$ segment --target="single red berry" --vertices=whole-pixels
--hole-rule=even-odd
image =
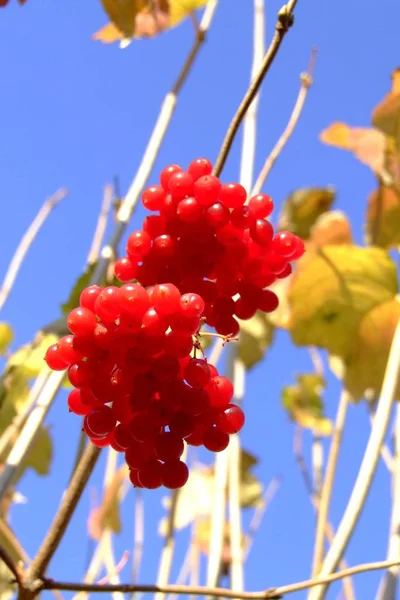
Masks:
[[[172,236],[168,234],[161,234],[153,239],[152,255],[157,259],[163,259],[167,260],[173,258],[177,253],[177,243],[176,239]]]
[[[212,378],[207,386],[206,391],[208,392],[211,406],[216,407],[224,407],[229,404],[232,399],[234,394],[234,390],[232,382],[228,378],[224,376],[219,375]]]
[[[260,296],[258,303],[258,308],[262,311],[267,313],[272,312],[278,308],[279,304],[279,299],[277,295],[273,291],[269,290],[263,290]]]
[[[239,297],[235,303],[235,314],[238,318],[242,320],[246,320],[252,318],[255,314],[258,308],[257,297],[253,300],[252,298],[245,298]]]
[[[138,469],[130,469],[129,474],[129,478],[134,487],[139,488],[143,488],[138,478]]]
[[[112,438],[111,445],[116,451],[121,452],[125,452],[129,446],[131,442],[131,438],[128,426],[120,422],[115,428],[112,433]]]
[[[81,292],[80,297],[80,306],[88,309],[94,312],[94,304],[98,296],[102,290],[102,288],[96,285],[93,285],[86,288]]]
[[[184,449],[184,443],[182,438],[171,432],[165,431],[158,435],[155,439],[154,443],[155,453],[158,459],[163,461],[167,461],[173,459],[179,459],[183,453]]]
[[[193,416],[180,410],[175,412],[172,416],[170,420],[169,427],[171,432],[180,437],[185,438],[192,434],[195,426],[195,421]]]
[[[236,245],[242,241],[244,235],[244,231],[235,227],[231,222],[226,225],[221,227],[216,230],[216,237],[218,241],[225,246],[229,246]]]
[[[200,424],[196,425],[194,430],[192,434],[185,439],[185,441],[188,445],[195,446],[202,446],[203,444],[203,439],[205,428]]]
[[[166,232],[167,222],[164,216],[158,215],[149,215],[144,219],[143,224],[143,230],[149,235],[151,239],[153,239],[165,233]]]
[[[162,477],[162,463],[157,460],[153,460],[143,465],[139,468],[137,476],[140,483],[144,488],[149,489],[155,489],[161,487],[163,482]]]
[[[167,316],[178,312],[180,308],[180,302],[181,294],[178,288],[171,283],[167,283],[154,286],[151,293],[151,301],[156,312],[161,316]]]
[[[245,189],[241,184],[237,183],[229,183],[221,186],[219,194],[219,198],[223,205],[227,206],[226,207],[235,209],[241,206],[245,203],[247,197],[247,193]]]
[[[137,469],[144,464],[148,462],[155,457],[154,449],[153,440],[142,443],[135,440],[131,438],[129,445],[125,453],[125,458],[126,462],[130,469]]]
[[[228,314],[229,315],[220,315],[215,318],[215,328],[217,332],[221,335],[226,336],[236,336],[239,332],[240,328],[239,324],[236,319],[232,316]]]
[[[246,229],[250,228],[254,225],[256,218],[253,210],[250,206],[244,205],[245,206],[240,206],[234,209],[230,215],[230,219],[233,226],[238,229]]]
[[[116,424],[116,420],[112,410],[110,406],[105,405],[93,409],[90,413],[85,416],[85,423],[88,430],[92,435],[96,437],[100,437],[107,436],[114,429]]]
[[[205,175],[196,180],[194,184],[194,194],[197,199],[202,206],[210,206],[216,202],[219,198],[219,194],[221,189],[221,184],[218,178],[212,175]]]
[[[150,211],[159,211],[163,200],[164,200],[166,193],[163,187],[159,185],[154,185],[144,190],[142,197],[142,202],[145,208]]]
[[[180,301],[180,311],[182,315],[189,317],[200,317],[204,311],[205,305],[204,301],[200,295],[193,293],[186,293],[181,296]]]
[[[93,377],[93,373],[88,363],[83,361],[79,361],[69,367],[68,372],[68,378],[71,384],[76,388],[80,388],[89,386],[91,382]]]
[[[170,194],[167,194],[162,203],[160,209],[160,213],[164,219],[172,220],[176,216],[176,212],[179,199],[174,197]]]
[[[262,219],[266,218],[272,214],[274,206],[272,199],[266,194],[261,194],[251,197],[248,204],[253,211],[257,219]]]
[[[305,246],[304,242],[301,238],[297,237],[296,238],[296,248],[292,255],[290,256],[290,260],[297,260],[303,256],[305,252]]]
[[[162,468],[161,472],[162,478],[162,482],[165,487],[169,489],[176,489],[180,488],[184,486],[188,480],[189,476],[189,470],[187,466],[183,461],[179,460],[170,460],[165,462]]]
[[[199,158],[191,162],[188,168],[188,172],[192,177],[194,181],[195,181],[201,177],[206,175],[210,175],[212,172],[212,166],[211,162],[207,159],[203,158]]]
[[[268,246],[271,242],[273,238],[274,231],[272,226],[270,222],[264,219],[257,219],[253,225],[250,229],[251,238],[258,244],[262,246]]]
[[[200,325],[200,321],[199,317],[187,317],[181,314],[182,313],[178,313],[170,316],[169,321],[170,326],[172,330],[179,330],[187,332],[185,333],[195,334],[199,329]]]
[[[68,402],[67,400],[69,410],[73,413],[77,415],[83,416],[88,414],[92,409],[92,407],[84,403],[81,396],[80,390],[74,389],[69,393],[68,398]]]
[[[230,217],[230,213],[229,209],[220,202],[216,202],[207,208],[205,212],[205,219],[213,228],[217,228],[222,227],[228,224]]]
[[[297,248],[297,238],[292,232],[282,231],[275,235],[271,243],[272,249],[280,255],[286,258],[290,258]]]
[[[150,299],[147,290],[139,284],[132,283],[124,285],[119,288],[119,302],[121,310],[137,318],[141,319],[150,306]]]
[[[114,268],[114,272],[115,276],[119,281],[123,282],[127,282],[131,281],[137,277],[138,270],[137,263],[126,256],[118,259],[115,263]]]
[[[163,169],[160,175],[160,181],[161,185],[164,189],[164,190],[168,191],[168,187],[169,181],[172,175],[175,173],[183,171],[183,170],[180,166],[173,164],[171,164]]]
[[[57,343],[50,346],[47,350],[45,354],[44,358],[49,368],[55,371],[61,371],[67,369],[68,363],[62,358],[60,354],[59,346]]]
[[[105,287],[98,296],[95,302],[94,311],[101,320],[107,322],[113,322],[120,316],[121,308],[120,300],[121,296],[120,288],[113,286]]]
[[[165,338],[165,342],[164,349],[165,353],[171,356],[178,358],[182,358],[190,354],[193,348],[193,339],[191,334],[185,331],[181,330],[171,330],[166,334]]]
[[[152,418],[152,416],[147,412],[143,411],[137,413],[133,415],[132,419],[129,425],[129,430],[131,435],[136,441],[141,442],[146,442],[152,440],[161,432],[162,428],[160,424]]]
[[[126,247],[127,254],[134,259],[138,257],[143,257],[148,254],[151,248],[151,239],[149,234],[144,231],[140,230],[131,233],[128,239]]]
[[[275,276],[279,279],[283,279],[290,276],[291,275],[293,271],[292,267],[290,263],[288,263],[284,269],[279,273]]]
[[[61,338],[58,343],[58,352],[60,357],[63,361],[69,365],[76,363],[82,359],[83,357],[82,353],[76,348],[75,343],[75,339],[76,339],[74,335],[68,335]]]
[[[79,307],[72,310],[69,314],[67,318],[67,325],[70,331],[75,335],[84,337],[92,334],[97,322],[96,316],[90,309]]]
[[[152,363],[151,368],[151,373],[157,380],[162,382],[173,381],[178,375],[180,371],[180,367],[179,360],[172,356],[166,355],[162,355],[155,358]]]
[[[142,321],[142,330],[144,335],[149,336],[158,336],[164,334],[168,328],[168,322],[165,317],[159,315],[154,308],[150,308],[144,313]]]
[[[242,410],[238,405],[230,404],[219,412],[216,422],[216,426],[218,430],[224,433],[229,434],[234,434],[240,431],[244,424],[245,420],[245,416]]]
[[[182,222],[187,223],[194,223],[200,220],[202,216],[203,212],[203,208],[195,197],[189,197],[180,201],[177,206],[176,212],[177,216]]]
[[[179,171],[171,175],[168,182],[168,189],[171,195],[174,199],[181,200],[187,197],[192,195],[193,191],[194,182],[192,176],[188,173],[183,171]]]
[[[229,443],[229,435],[215,428],[209,428],[204,432],[203,437],[203,443],[205,447],[209,450],[213,452],[220,452],[224,450],[228,447]]]
[[[269,271],[276,275],[282,272],[286,269],[289,260],[285,258],[273,250],[268,249],[268,250],[264,256],[265,265],[267,266]]]
[[[184,370],[184,375],[186,380],[192,388],[200,389],[205,388],[209,382],[211,378],[211,374],[210,369],[206,361],[201,359],[196,359],[194,358],[188,362]]]
[[[112,432],[108,435],[100,438],[89,436],[90,442],[97,447],[102,448],[104,448],[110,445],[112,440]]]

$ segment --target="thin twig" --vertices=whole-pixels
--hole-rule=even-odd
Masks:
[[[341,443],[343,430],[349,404],[349,394],[344,390],[341,394],[335,422],[327,464],[326,471],[320,498],[316,532],[312,574],[315,576],[319,574],[324,555],[324,545],[326,525],[328,519],[330,503]]]
[[[144,541],[144,502],[143,493],[140,488],[135,488],[134,530],[134,542],[132,568],[132,579],[134,583],[137,582],[143,555]]]
[[[394,459],[391,451],[386,443],[383,443],[381,449],[381,457],[385,465],[390,473],[393,471]],[[368,402],[367,406],[370,418],[371,428],[374,420],[374,413],[372,403]]]
[[[400,407],[396,406],[395,434],[395,458],[393,461],[392,478],[393,482],[392,503],[392,510],[391,517],[389,541],[387,553],[387,560],[391,561],[400,559],[400,513],[399,509],[400,505]],[[397,596],[399,569],[398,567],[394,567],[386,571],[381,580],[376,600],[394,600]]]
[[[325,558],[321,571],[321,576],[327,576],[335,570],[347,547],[366,501],[379,460],[381,446],[387,431],[400,373],[400,320],[396,327],[392,342],[384,379],[372,429],[362,462],[350,498],[333,542]],[[314,590],[315,594],[311,594],[310,600],[321,600],[324,596],[328,585],[322,585]]]
[[[93,265],[98,259],[103,241],[108,219],[112,205],[113,199],[113,187],[109,184],[105,186],[103,200],[98,218],[89,253],[87,259],[87,265]]]
[[[217,454],[215,461],[215,466],[214,479],[215,483],[214,490],[214,500],[211,518],[211,530],[209,548],[209,555],[207,567],[207,586],[212,588],[219,579],[223,542],[223,537],[226,513],[226,490],[228,475],[228,469],[229,447],[225,450]],[[206,591],[204,595],[208,595]]]
[[[214,167],[214,175],[219,176],[223,168],[233,142],[238,130],[264,79],[269,70],[278,51],[285,35],[293,23],[294,19],[293,12],[298,0],[289,0],[289,2],[282,7],[278,14],[278,19],[272,41],[264,57],[261,67],[246,93],[242,101],[229,126]]]
[[[246,561],[250,552],[256,535],[259,530],[261,523],[266,511],[276,494],[280,486],[281,482],[280,477],[275,477],[268,485],[264,493],[261,502],[256,507],[245,538],[244,547],[244,560]]]
[[[323,469],[324,459],[323,446],[321,436],[316,435],[313,431],[312,446],[311,450],[312,458],[312,469],[315,494],[319,499],[321,492],[323,484]]]
[[[300,75],[301,85],[294,107],[288,122],[284,131],[270,154],[267,158],[252,190],[252,195],[259,194],[274,164],[291,136],[292,135],[301,115],[307,97],[308,91],[313,82],[312,76],[315,64],[316,54],[316,49],[313,48],[307,72]]]
[[[67,190],[62,188],[45,201],[23,236],[17,248],[8,268],[0,289],[0,311],[8,298],[14,284],[16,278],[24,260],[32,244],[45,221],[53,209],[67,194]]]
[[[307,589],[340,580],[346,577],[368,572],[385,569],[400,565],[400,561],[393,562],[386,561],[361,564],[330,575],[302,581],[300,582],[257,592],[241,592],[224,588],[195,586],[186,586],[166,585],[161,587],[156,585],[102,585],[62,582],[49,579],[44,579],[42,589],[54,589],[70,591],[81,591],[109,593],[115,591],[127,592],[160,593],[166,594],[173,593],[181,595],[185,595],[189,594],[201,596],[205,595],[226,598],[240,598],[244,600],[271,600],[279,598],[284,595]]]

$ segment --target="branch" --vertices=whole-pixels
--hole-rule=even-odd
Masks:
[[[231,147],[240,125],[257,93],[265,77],[268,72],[279,49],[285,35],[293,23],[294,19],[293,12],[298,0],[289,0],[289,2],[282,7],[278,14],[278,18],[273,38],[269,47],[265,55],[260,69],[247,91],[239,107],[230,124],[222,145],[214,167],[214,175],[219,176],[224,166]]]
[[[262,520],[266,511],[277,492],[281,483],[280,477],[275,477],[269,484],[263,495],[261,502],[256,507],[247,532],[244,543],[245,561],[247,560],[253,544],[256,535],[261,525]]]
[[[113,200],[113,187],[110,185],[105,185],[103,200],[101,207],[92,241],[91,247],[87,259],[87,265],[94,264],[98,259],[103,241],[108,219]]]
[[[211,519],[211,530],[209,548],[209,557],[207,567],[207,587],[213,587],[219,578],[222,552],[223,542],[223,535],[226,513],[226,488],[228,476],[228,468],[229,448],[217,454],[215,461],[215,469],[214,478],[215,482],[214,493],[214,501]],[[209,595],[205,590],[204,594]]]
[[[314,552],[313,567],[312,573],[314,577],[319,573],[323,559],[324,553],[324,546],[326,526],[328,521],[329,509],[339,453],[342,439],[342,435],[349,403],[349,396],[347,392],[343,391],[340,397],[330,449],[327,463],[326,472],[320,496]]]
[[[362,463],[347,506],[331,547],[328,552],[322,567],[321,576],[327,576],[335,570],[346,549],[362,511],[372,483],[379,459],[381,447],[387,431],[397,386],[400,374],[400,320],[395,331],[390,351],[384,379],[373,425]],[[320,585],[310,596],[310,600],[321,600],[324,596],[327,585]]]
[[[311,579],[267,590],[256,592],[240,592],[224,588],[216,587],[187,586],[167,585],[161,587],[156,585],[103,585],[61,582],[45,578],[41,589],[46,590],[58,589],[56,590],[78,591],[108,593],[118,591],[129,593],[141,592],[146,593],[170,593],[182,595],[192,594],[200,596],[204,595],[225,598],[239,598],[243,600],[271,600],[280,598],[284,595],[337,581],[347,577],[362,573],[385,569],[400,565],[400,561],[393,562],[387,561],[376,562],[363,564],[343,570],[328,576]]]
[[[14,576],[16,581],[16,582],[20,583],[20,576],[18,570],[17,565],[14,564],[14,562],[11,557],[7,552],[1,545],[0,548],[0,559],[7,567]]]
[[[38,552],[28,572],[28,584],[32,584],[35,580],[43,575],[50,561],[58,547],[72,515],[80,499],[88,480],[100,454],[100,449],[90,443],[86,449],[71,481],[65,493],[58,511]]]
[[[268,156],[252,190],[252,195],[259,194],[269,174],[277,159],[291,136],[292,135],[302,113],[309,89],[313,83],[312,73],[314,69],[316,56],[316,49],[313,47],[307,72],[300,75],[301,85],[293,110],[286,127],[280,138],[278,140],[270,155]]]
[[[135,488],[135,498],[134,521],[134,543],[132,565],[132,579],[135,584],[138,578],[143,555],[144,539],[144,506],[143,491],[139,488]]]
[[[63,188],[57,191],[55,194],[45,201],[34,219],[29,226],[22,238],[11,261],[0,289],[0,310],[4,305],[9,296],[16,278],[24,260],[32,244],[45,221],[53,209],[67,194],[67,190]]]

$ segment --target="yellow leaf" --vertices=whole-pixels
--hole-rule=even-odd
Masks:
[[[239,339],[238,355],[246,367],[250,369],[256,364],[263,359],[266,351],[273,341],[274,328],[264,313],[258,312],[253,318],[244,321],[240,321],[240,327],[241,327]]]
[[[375,127],[394,139],[398,150],[400,150],[400,69],[396,69],[392,74],[392,90],[385,97],[375,108],[372,115],[372,121]]]
[[[123,35],[119,29],[118,29],[114,23],[110,22],[104,26],[99,30],[93,34],[92,39],[98,41],[100,41],[107,44],[112,43],[119,41],[123,39]]]
[[[8,347],[12,343],[14,336],[13,331],[11,327],[8,323],[4,322],[0,322],[0,356],[4,355]]]
[[[288,327],[295,344],[321,347],[338,356],[346,356],[351,353],[355,335],[362,317],[374,307],[393,298],[397,292],[397,277],[396,266],[387,253],[378,248],[364,248],[352,245],[325,246],[322,253],[315,255],[300,269],[294,275],[288,297],[291,313]]]
[[[371,193],[369,197],[366,218],[366,239],[368,243],[385,248],[397,247],[400,243],[400,194],[397,190],[381,185],[378,190]]]
[[[385,164],[386,136],[376,129],[370,128],[357,128],[351,127],[344,123],[335,123],[320,133],[320,140],[326,144],[334,146],[341,149],[352,151],[359,160],[371,168],[378,176],[383,174]]]
[[[40,342],[32,346],[32,344],[27,344],[18,349],[14,354],[12,354],[7,363],[7,367],[16,366],[20,367],[26,377],[31,378],[36,377],[39,373],[46,365],[44,358],[47,348],[58,341],[58,337],[54,334],[47,334],[41,338]]]
[[[319,216],[311,230],[311,239],[316,248],[320,248],[327,245],[352,244],[352,234],[350,224],[345,214],[340,211],[329,211]]]
[[[329,210],[335,199],[335,192],[333,188],[329,187],[327,188],[305,188],[299,189],[294,192],[284,201],[279,219],[279,229],[284,230],[289,230],[304,239],[309,239],[311,228],[314,224],[319,216]]]
[[[302,427],[311,429],[319,435],[330,435],[332,431],[332,423],[328,419],[324,417],[324,407],[322,399],[322,392],[325,385],[323,378],[317,373],[297,375],[297,384],[284,387],[282,391],[282,403],[292,420]]]
[[[90,537],[98,542],[103,531],[107,529],[119,534],[121,530],[120,509],[120,494],[122,485],[129,475],[129,470],[127,465],[123,465],[116,472],[112,480],[105,489],[102,501],[100,505],[92,510],[89,516],[88,523],[88,532]]]
[[[400,307],[399,298],[395,298],[375,307],[364,316],[359,326],[353,352],[344,363],[344,384],[355,400],[362,398],[368,389],[375,395],[380,394],[390,348],[396,326],[400,317]],[[400,400],[400,381],[396,393],[396,399]]]
[[[173,27],[177,25],[186,17],[192,12],[206,5],[209,0],[169,0],[169,8],[170,26]]]
[[[48,430],[45,426],[41,426],[34,440],[24,463],[24,470],[27,468],[31,468],[35,470],[38,475],[44,476],[49,474],[53,455],[53,446],[51,437]]]
[[[149,6],[148,2],[143,3],[141,0],[101,0],[104,9],[111,21],[121,32],[124,37],[129,38],[133,36],[135,29],[135,22],[136,16],[145,6]]]

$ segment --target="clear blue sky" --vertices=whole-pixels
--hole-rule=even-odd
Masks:
[[[85,260],[105,184],[118,174],[124,193],[134,174],[166,91],[174,80],[193,38],[190,22],[151,41],[136,41],[125,51],[91,41],[90,35],[106,21],[98,0],[28,0],[23,9],[13,0],[0,13],[0,79],[2,86],[0,120],[1,241],[0,274],[4,272],[20,238],[46,196],[65,185],[71,193],[48,220],[30,254],[1,317],[16,326],[15,347],[29,340],[40,325],[59,315],[59,307]],[[271,175],[267,189],[279,207],[287,194],[298,187],[333,184],[338,192],[337,206],[351,216],[357,241],[362,241],[362,225],[367,196],[376,183],[372,174],[348,154],[322,145],[318,140],[318,132],[337,119],[353,125],[368,126],[372,107],[389,91],[391,71],[399,65],[398,24],[400,20],[400,4],[397,0],[334,1],[299,0],[295,26],[289,33],[264,86],[260,110],[257,164],[258,169],[285,125],[299,88],[299,73],[306,68],[313,44],[319,51],[313,86],[298,128]],[[298,372],[312,369],[307,353],[293,348],[283,333],[266,361],[248,377],[246,404],[248,417],[242,444],[262,459],[256,473],[266,483],[279,472],[285,482],[267,514],[246,568],[246,589],[255,590],[308,578],[312,553],[314,517],[292,454],[293,427],[280,407],[279,392]],[[179,105],[151,177],[155,182],[162,167],[170,161],[185,164],[202,154],[214,161],[228,124],[248,84],[251,59],[252,1],[221,0],[212,29],[180,98]],[[60,395],[48,418],[55,441],[55,455],[50,478],[28,474],[20,486],[29,503],[13,508],[12,521],[29,554],[33,555],[54,513],[71,468],[80,422],[66,413],[65,394]],[[381,466],[357,532],[346,557],[350,564],[379,559],[385,556],[389,513],[389,477]],[[364,405],[351,408],[331,511],[335,525],[344,509],[370,430]],[[84,529],[92,495],[87,492],[48,573],[55,578],[79,580],[83,574],[88,551]],[[159,541],[155,528],[161,513],[159,492],[146,492],[146,543],[141,581],[154,582]],[[132,544],[133,494],[129,495],[123,511],[125,531],[116,538],[117,557]],[[373,598],[380,575],[369,574],[355,579],[359,599]],[[238,178],[239,137],[223,174],[227,181]],[[267,36],[271,37],[280,0],[267,0]],[[334,414],[340,388],[331,377],[326,406],[330,416]],[[91,486],[99,485],[103,472],[100,464]],[[340,588],[332,586],[329,598],[336,598]],[[143,215],[140,210],[134,221],[138,224]],[[182,546],[178,547],[177,558],[182,557]],[[174,577],[180,568],[175,561]],[[293,599],[306,597],[300,592]]]

